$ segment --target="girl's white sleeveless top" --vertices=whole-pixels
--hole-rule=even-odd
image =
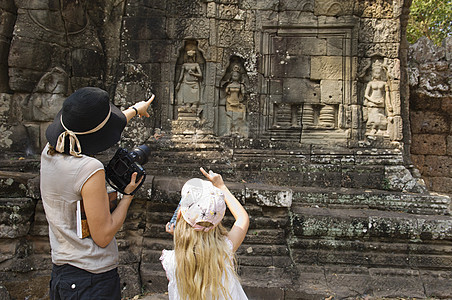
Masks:
[[[176,262],[174,250],[163,250],[160,259],[169,281],[168,286],[168,290],[169,300],[181,300],[180,296],[178,292],[176,278],[175,274],[176,268]],[[248,299],[237,277],[233,275],[229,269],[227,277],[229,281],[227,285],[230,298],[225,299],[220,292],[220,300],[246,300]],[[226,238],[226,241],[232,253],[233,246],[231,241]],[[224,276],[223,279],[224,282]]]

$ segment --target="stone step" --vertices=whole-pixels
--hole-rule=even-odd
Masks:
[[[145,166],[148,174],[163,176],[197,176],[198,170],[192,166],[197,165],[218,170],[230,181],[245,181],[251,183],[260,183],[287,186],[292,186],[346,188],[363,188],[396,191],[425,192],[426,190],[415,169],[405,164],[401,151],[394,149],[353,149],[333,150],[309,147],[288,150],[265,148],[260,150],[244,148],[236,146],[232,148],[212,148],[199,151],[171,148],[165,149],[157,148],[152,151],[149,161]]]
[[[296,264],[300,263],[322,265],[327,264],[350,265],[358,265],[368,267],[388,267],[439,270],[450,270],[452,266],[452,216],[444,216],[418,215],[399,212],[394,212],[365,209],[338,209],[305,207],[296,204],[291,207],[291,217],[292,231],[288,241],[292,259]]]
[[[29,189],[28,182],[38,177],[38,173],[24,172],[14,171],[0,171],[0,197],[14,198],[29,197]],[[38,186],[39,189],[39,183]]]
[[[448,196],[430,193],[418,193],[392,192],[383,190],[342,188],[337,189],[329,188],[299,187],[290,187],[293,192],[292,197],[292,202],[298,205],[309,207],[316,207],[352,209],[373,209],[378,210],[403,212],[415,214],[438,215],[450,215],[450,209],[451,201]]]
[[[413,299],[417,298],[422,299],[448,299],[452,298],[452,291],[450,284],[452,277],[452,271],[430,270],[421,270],[414,268],[386,268],[354,266],[348,266],[328,264],[322,266],[309,264],[300,264],[296,266],[297,274],[293,281],[292,285],[286,288],[284,292],[284,299],[391,299],[401,299],[405,294],[407,298]]]

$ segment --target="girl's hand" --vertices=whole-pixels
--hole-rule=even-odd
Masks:
[[[137,172],[134,172],[131,177],[131,181],[130,182],[126,187],[124,190],[125,193],[129,194],[133,192],[141,182],[143,180],[143,176],[138,182],[136,180],[137,176]]]
[[[207,179],[216,187],[221,189],[221,188],[225,187],[225,185],[221,175],[213,172],[213,171],[210,170],[208,174],[201,166],[200,170]]]
[[[168,222],[165,226],[165,228],[166,232],[172,235],[174,234],[174,223],[172,223]]]

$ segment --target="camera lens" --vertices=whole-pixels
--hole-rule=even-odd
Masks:
[[[148,162],[148,158],[150,154],[151,151],[149,147],[145,145],[141,145],[137,147],[133,149],[133,150],[130,154],[134,159],[136,162],[142,165],[143,165]]]

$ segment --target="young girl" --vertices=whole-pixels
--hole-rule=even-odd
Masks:
[[[249,218],[247,212],[225,185],[221,176],[211,171],[207,173],[202,167],[201,171],[208,181],[195,178],[186,182],[181,191],[181,200],[176,225],[168,223],[165,230],[174,235],[174,250],[164,250],[160,259],[165,270],[169,281],[168,287],[169,299],[187,299],[191,300],[206,299],[231,299],[235,300],[248,299],[241,286],[234,268],[234,254],[243,241],[247,232],[249,224]],[[221,224],[227,206],[236,220],[229,233]]]

